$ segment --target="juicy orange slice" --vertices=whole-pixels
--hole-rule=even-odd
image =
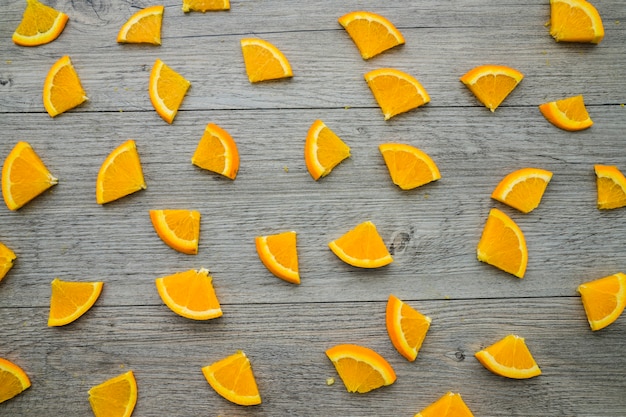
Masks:
[[[50,308],[48,322],[48,326],[62,326],[70,323],[76,320],[89,310],[95,304],[101,293],[104,282],[73,282],[65,281],[55,278],[51,284],[51,290]]]
[[[470,70],[460,78],[461,82],[468,87],[478,100],[493,112],[515,88],[519,84],[523,78],[523,74],[515,69],[506,66],[498,65],[481,65]]]
[[[229,0],[182,0],[182,11],[186,13],[191,11],[202,12],[213,11],[226,10],[230,10],[230,4]]]
[[[329,246],[333,253],[343,261],[353,266],[364,268],[376,268],[384,266],[392,262],[393,259],[386,247],[384,241],[378,233],[375,225],[369,220],[358,225],[337,239],[330,242]]]
[[[26,0],[27,5],[20,23],[13,34],[12,39],[15,44],[23,46],[36,46],[49,43],[55,40],[63,31],[69,18],[66,14],[43,4],[36,0]]]
[[[425,316],[395,296],[390,294],[386,309],[386,326],[391,342],[401,355],[411,362],[415,360],[430,326],[431,321],[430,317]]]
[[[528,259],[527,247],[523,233],[516,223],[500,210],[493,208],[490,212],[477,248],[477,256],[478,260],[487,263],[513,275],[519,278],[523,278],[526,270]]]
[[[2,191],[5,202],[7,206],[10,210],[17,210],[52,186],[58,183],[58,180],[52,175],[39,157],[27,142],[18,142],[9,154],[5,160],[2,171]]]
[[[178,111],[187,92],[191,85],[191,83],[181,75],[172,69],[159,59],[157,59],[151,71],[149,82],[149,95],[153,106],[157,112],[167,123],[171,124],[176,116]]]
[[[310,128],[306,137],[304,155],[307,168],[312,177],[316,180],[329,174],[334,167],[350,156],[350,148],[329,128],[320,120],[316,120]]]
[[[298,267],[298,260],[296,242],[296,231],[289,231],[273,235],[259,236],[255,239],[257,252],[265,267],[276,276],[288,282],[296,284],[300,284],[300,279]]]
[[[180,252],[187,254],[197,254],[200,228],[200,212],[191,210],[179,209],[181,210],[150,210],[150,218],[157,234],[168,246]]]
[[[105,204],[116,200],[143,189],[147,189],[139,157],[134,140],[128,140],[119,146],[109,154],[101,166],[98,173],[96,184],[96,200],[98,204]]]
[[[62,56],[50,69],[45,80],[43,90],[43,103],[46,110],[51,117],[54,117],[76,107],[84,102],[88,99],[78,76],[69,56]]]
[[[401,32],[386,18],[382,16],[371,12],[363,11],[354,11],[343,16],[338,19],[339,23],[344,27],[356,45],[363,59],[369,59],[385,51],[398,45],[404,44],[405,40]]]
[[[202,368],[203,373],[210,386],[220,395],[224,398],[236,404],[247,406],[261,404],[261,399],[254,375],[252,370],[250,361],[243,351],[237,351],[236,353]]]
[[[509,378],[518,379],[525,379],[534,377],[540,375],[541,371],[525,343],[525,339],[516,335],[509,335],[490,346],[480,351],[475,353],[475,356],[483,366],[495,374]]]
[[[130,417],[133,412],[137,401],[138,391],[136,381],[132,370],[113,378],[93,387],[88,391],[90,404],[95,417]]]
[[[596,174],[597,192],[597,207],[600,209],[612,209],[626,206],[626,178],[622,172],[615,166],[595,165],[594,168]]]
[[[590,117],[586,109],[582,94],[564,99],[541,104],[539,108],[544,117],[554,125],[564,130],[571,131],[577,131],[586,129],[592,126],[593,122]]]
[[[581,284],[578,288],[591,330],[596,331],[606,327],[617,320],[624,310],[626,306],[626,275],[620,272],[619,273],[592,281]]]
[[[412,146],[398,143],[386,143],[380,145],[379,149],[384,159],[393,183],[405,190],[409,190],[431,182],[440,179],[441,175],[435,162],[424,152]]]
[[[419,81],[409,74],[392,68],[381,68],[369,72],[364,75],[366,81],[384,115],[384,119],[387,120],[397,115],[419,107],[429,102],[430,98],[428,94]]]
[[[0,404],[16,396],[31,386],[31,383],[26,373],[19,366],[8,360],[0,358]]]
[[[529,213],[539,205],[546,188],[553,175],[552,172],[537,168],[523,168],[510,173],[503,178],[495,188],[491,196],[494,199],[510,206],[524,213]]]
[[[161,45],[161,28],[164,9],[163,5],[156,5],[141,10],[132,15],[124,24],[118,33],[117,40],[118,43],[143,43],[157,45]]]
[[[255,38],[245,38],[240,41],[246,70],[250,83],[293,77],[293,73],[289,62],[283,53],[274,45],[264,40]]]
[[[550,26],[550,33],[557,42],[573,42],[592,43],[596,44],[600,43],[604,36],[604,30],[602,20],[597,10],[592,4],[585,0],[550,0],[551,9]]]
[[[199,167],[222,175],[230,179],[234,180],[237,174],[239,167],[239,153],[235,142],[229,133],[220,127],[210,122],[206,127],[203,135],[190,162]]]
[[[335,367],[348,392],[352,392],[365,393],[383,386],[388,386],[395,382],[396,378],[396,374],[391,366],[381,355],[369,348],[353,344],[340,344],[326,350],[326,354]]]
[[[456,393],[448,392],[415,415],[414,417],[473,417],[472,413],[463,400],[460,394]]]
[[[206,269],[191,270],[159,278],[156,279],[156,286],[159,294],[164,303],[174,312],[183,317],[195,320],[206,320],[219,317],[223,314],[212,283],[212,278]]]
[[[4,278],[13,265],[14,260],[16,259],[16,255],[12,250],[2,243],[0,243],[0,282]]]

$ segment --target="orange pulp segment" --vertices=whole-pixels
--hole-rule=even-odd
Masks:
[[[522,73],[508,66],[496,65],[492,65],[488,64],[475,67],[460,78],[461,82],[468,87],[478,100],[493,112],[515,88],[524,77]]]
[[[483,366],[495,374],[509,378],[518,379],[525,379],[534,377],[540,375],[541,371],[525,343],[525,339],[516,335],[509,335],[490,346],[482,350],[475,353],[475,356]]]
[[[406,43],[402,34],[387,18],[371,12],[363,11],[354,11],[339,18],[338,21],[346,30],[356,45],[363,59],[367,60],[391,48]]]
[[[26,0],[27,5],[20,23],[13,34],[12,39],[15,44],[23,46],[36,46],[49,43],[55,40],[63,31],[69,18],[66,14],[43,4],[36,0]]]
[[[386,308],[386,326],[391,342],[401,355],[410,361],[414,361],[416,358],[430,326],[431,318],[422,314],[395,296],[390,294]]]
[[[358,225],[337,239],[330,242],[329,246],[332,252],[342,260],[352,266],[364,268],[376,268],[384,266],[392,262],[393,259],[380,235],[378,233],[375,225],[369,220]]]
[[[298,267],[298,260],[296,242],[297,236],[295,231],[289,231],[277,234],[262,236],[257,236],[255,241],[257,252],[262,262],[269,271],[279,278],[291,283],[296,284],[300,284],[300,279]]]
[[[316,180],[329,174],[334,167],[350,156],[350,149],[325,123],[320,120],[316,120],[311,126],[306,137],[304,154],[305,158],[305,163],[310,174]]]
[[[188,80],[165,64],[162,60],[157,59],[151,71],[149,82],[149,95],[153,106],[157,112],[167,123],[171,124],[176,116],[184,98],[191,84]]]
[[[168,246],[182,253],[189,254],[197,254],[200,228],[200,212],[192,210],[179,209],[177,210],[150,210],[150,218],[157,234]]]
[[[380,354],[369,348],[353,344],[340,344],[326,350],[326,354],[335,367],[348,392],[352,392],[365,393],[383,386],[388,386],[395,382],[396,378],[396,374],[391,366]]]
[[[163,5],[156,5],[141,10],[132,15],[124,24],[118,33],[117,38],[117,43],[143,43],[157,45],[161,45],[161,28],[164,9]]]
[[[128,140],[120,145],[109,154],[101,166],[99,170],[96,182],[96,200],[98,204],[105,204],[116,200],[143,189],[147,187],[145,182],[139,157],[134,140]]]
[[[592,126],[593,122],[590,117],[586,109],[582,95],[571,97],[541,104],[539,108],[544,117],[554,125],[566,131],[577,131],[586,129]]]
[[[419,81],[409,74],[392,68],[381,68],[369,72],[364,75],[366,81],[384,115],[384,119],[387,120],[397,115],[419,107],[429,102],[430,98],[428,94]]]
[[[553,175],[552,172],[537,168],[523,168],[512,172],[505,176],[498,184],[492,193],[491,198],[508,205],[524,213],[529,213],[539,205],[546,188]]]
[[[206,269],[191,270],[174,274],[156,279],[156,286],[159,294],[164,303],[174,312],[180,316],[195,320],[206,320],[219,317],[223,314],[212,283],[212,278]]]
[[[235,142],[229,133],[220,127],[210,122],[206,127],[203,135],[191,159],[192,164],[204,169],[220,174],[230,179],[234,180],[237,174],[239,167],[239,153]]]
[[[437,400],[419,412],[413,417],[473,417],[472,413],[463,400],[460,394],[456,393],[448,392]]]
[[[31,386],[31,383],[26,373],[19,366],[8,360],[0,357],[0,404],[16,396]]]
[[[597,44],[601,42],[604,36],[604,30],[602,20],[596,8],[589,2],[585,0],[550,0],[551,9],[550,26],[550,33],[557,42],[573,42],[592,43]]]
[[[101,293],[103,286],[103,282],[73,282],[65,281],[55,278],[51,283],[51,290],[50,308],[48,322],[48,326],[62,326],[70,323],[76,320],[85,313],[95,304]]]
[[[293,73],[289,62],[283,53],[274,45],[264,40],[256,38],[245,38],[240,41],[246,70],[250,82],[254,83],[268,80],[272,80],[292,77]]]
[[[69,56],[62,56],[50,69],[44,82],[43,91],[43,101],[44,107],[50,116],[54,117],[80,105],[88,99],[78,76]]]
[[[405,190],[409,190],[431,182],[440,179],[441,175],[437,166],[430,156],[417,148],[406,144],[394,143],[384,143],[378,147],[384,159],[393,183]]]
[[[88,391],[90,404],[95,417],[130,417],[135,407],[137,400],[138,392],[136,380],[132,371],[129,371],[125,373],[110,379],[98,385],[93,387]]]
[[[14,260],[16,259],[16,255],[12,250],[2,243],[0,243],[0,282],[4,278],[13,265]]]
[[[626,206],[626,178],[622,172],[615,166],[595,165],[594,168],[596,174],[597,194],[597,207],[600,209],[612,209]]]
[[[261,404],[261,398],[254,375],[252,370],[250,361],[243,351],[236,351],[238,352],[202,368],[203,373],[210,386],[220,395],[224,398],[236,404],[246,406]]]
[[[230,0],[182,0],[182,11],[186,13],[191,11],[202,12],[211,11],[226,10],[230,9]]]
[[[581,298],[591,329],[596,331],[606,327],[615,321],[622,313],[626,306],[626,275],[620,272],[619,273],[592,281],[584,283],[578,286],[577,290],[580,294]]]

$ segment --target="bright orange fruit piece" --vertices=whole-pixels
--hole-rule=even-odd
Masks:
[[[190,162],[199,167],[222,175],[230,179],[234,180],[237,174],[239,167],[239,153],[235,142],[229,133],[220,127],[210,122],[206,127],[203,135]]]
[[[16,259],[16,255],[12,250],[2,243],[0,243],[0,282],[4,278],[13,265],[14,260]]]
[[[329,247],[341,260],[355,267],[368,268],[377,268],[387,265],[393,261],[393,259],[380,235],[379,235],[375,225],[369,220],[358,225],[337,239],[330,242]]]
[[[50,308],[48,322],[48,326],[62,326],[70,323],[76,320],[89,310],[95,304],[101,293],[103,286],[103,282],[73,282],[65,281],[55,278],[51,284],[51,290]]]
[[[581,298],[591,329],[596,331],[606,327],[617,320],[624,310],[626,306],[626,275],[620,272],[619,273],[592,281],[581,284],[577,290],[580,294]]]
[[[541,371],[526,344],[525,339],[516,335],[509,335],[490,346],[480,351],[475,353],[475,356],[483,366],[495,374],[506,377],[516,379],[525,379],[534,377],[540,375]]]
[[[615,166],[595,165],[594,168],[596,174],[597,192],[597,207],[600,209],[612,209],[626,206],[626,178],[622,172]]]
[[[200,212],[192,210],[179,209],[177,210],[150,210],[150,218],[157,234],[168,246],[182,253],[197,255],[200,229]]]
[[[131,370],[116,377],[110,379],[98,385],[93,387],[88,391],[90,404],[95,417],[131,417],[137,401],[138,393],[136,380]]]
[[[397,115],[419,107],[429,102],[430,98],[428,94],[419,81],[409,74],[392,68],[381,68],[369,72],[364,75],[366,81],[384,115],[385,121]]]
[[[212,283],[212,278],[206,269],[191,270],[174,274],[156,279],[156,286],[159,294],[164,303],[174,312],[180,316],[195,320],[206,320],[219,317],[223,314]]]
[[[350,149],[325,123],[320,120],[316,120],[311,126],[306,137],[304,155],[307,168],[312,177],[316,180],[329,174],[334,167],[350,156]]]
[[[544,117],[554,125],[564,130],[571,131],[577,131],[586,129],[592,126],[593,122],[590,117],[586,109],[582,95],[571,97],[541,104],[539,108]]]
[[[17,210],[36,197],[59,182],[50,172],[39,157],[27,142],[18,142],[6,158],[2,170],[2,191],[5,203],[10,210]]]
[[[289,62],[283,53],[275,46],[269,42],[256,38],[245,38],[240,41],[241,44],[245,67],[250,82],[254,83],[268,80],[272,80],[292,77],[293,73]]]
[[[141,10],[132,15],[124,24],[118,33],[117,40],[118,43],[143,43],[157,45],[161,45],[161,30],[164,6],[160,5],[156,5]]]
[[[393,143],[380,144],[379,148],[394,184],[398,185],[402,190],[410,190],[442,178],[437,166],[430,156],[417,148],[406,144]]]
[[[597,44],[601,42],[604,37],[604,30],[602,20],[596,8],[589,2],[585,0],[550,0],[551,9],[550,28],[550,33],[557,42],[573,42],[592,43]]]
[[[500,210],[493,208],[490,212],[477,248],[477,256],[478,260],[487,263],[513,275],[519,278],[523,278],[526,270],[528,259],[527,247],[524,235],[516,223]]]
[[[139,157],[134,140],[128,140],[119,146],[109,154],[101,166],[98,173],[96,184],[96,200],[98,204],[103,204],[111,202],[143,189],[147,187],[145,182]]]
[[[31,383],[26,373],[19,366],[8,360],[0,358],[0,404],[16,396],[31,386]]]
[[[340,344],[326,350],[326,354],[335,367],[348,392],[352,392],[365,393],[383,386],[388,386],[395,382],[396,378],[396,374],[391,366],[380,354],[369,348],[353,344]]]
[[[62,56],[50,69],[45,80],[43,90],[43,103],[46,110],[51,117],[54,117],[76,107],[84,102],[88,99],[78,76],[69,56]]]
[[[261,398],[254,375],[252,370],[250,361],[243,351],[237,351],[236,353],[202,368],[203,373],[210,386],[220,395],[226,399],[236,404],[246,406],[261,404]]]
[[[460,78],[461,82],[468,87],[478,100],[493,112],[515,88],[521,82],[524,77],[522,73],[508,66],[496,65],[482,65],[476,67],[469,71]]]
[[[191,84],[188,80],[165,64],[162,60],[157,59],[151,71],[149,82],[149,95],[153,106],[159,115],[169,124],[173,123],[174,119]]]
[[[494,199],[510,206],[524,213],[528,213],[535,209],[540,204],[542,197],[553,174],[549,171],[537,168],[523,168],[510,173],[503,178],[495,188],[491,196]]]
[[[182,0],[182,11],[186,13],[191,11],[202,12],[213,11],[226,10],[230,10],[230,4],[229,0]]]
[[[410,361],[414,361],[416,358],[430,326],[431,318],[422,314],[395,296],[390,294],[386,309],[386,326],[391,342],[401,355]]]
[[[354,11],[343,16],[338,19],[339,23],[344,27],[356,45],[363,59],[367,60],[391,48],[406,43],[402,34],[387,18],[371,12],[363,11]]]
[[[296,242],[297,236],[295,231],[290,231],[277,234],[262,236],[257,236],[255,241],[257,252],[262,262],[269,271],[279,278],[294,284],[300,284],[300,280]]]
[[[36,46],[49,43],[55,40],[63,31],[69,18],[66,14],[43,4],[36,0],[26,0],[27,5],[20,23],[13,34],[12,39],[15,44],[23,46]]]
[[[472,413],[463,400],[460,394],[456,393],[448,392],[447,393],[415,415],[414,417],[473,417]]]

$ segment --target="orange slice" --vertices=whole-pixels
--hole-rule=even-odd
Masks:
[[[369,220],[358,225],[337,239],[330,242],[329,246],[333,253],[343,261],[355,267],[368,268],[376,268],[384,266],[392,262],[393,258],[388,251],[382,238],[378,233],[375,225]]]
[[[306,137],[304,155],[307,168],[312,177],[316,180],[329,174],[334,167],[350,156],[350,148],[329,128],[320,120],[316,120],[310,128]]]
[[[168,246],[180,252],[187,254],[197,254],[200,228],[200,212],[191,210],[179,209],[181,210],[150,210],[150,218],[157,234]]]
[[[493,208],[490,212],[477,248],[477,256],[478,260],[487,263],[513,275],[519,278],[523,278],[526,270],[528,259],[528,253],[524,235],[516,223],[500,210]]]
[[[398,143],[387,143],[379,145],[379,149],[384,159],[393,183],[405,190],[413,189],[441,178],[438,168],[434,161],[424,152],[412,146]]]
[[[503,178],[495,188],[491,196],[494,199],[510,206],[524,213],[529,213],[539,205],[546,188],[553,175],[552,172],[537,168],[523,168],[510,173]]]
[[[597,192],[597,207],[600,209],[612,209],[626,206],[626,178],[620,170],[615,166],[595,165],[594,168],[596,174]]]
[[[617,320],[624,310],[626,306],[626,275],[620,272],[619,273],[592,281],[581,284],[577,290],[580,294],[581,298],[591,329],[596,331],[606,327]]]
[[[495,374],[509,378],[518,379],[528,379],[540,375],[541,371],[525,343],[525,339],[516,335],[509,335],[490,346],[480,351],[475,353],[475,356],[483,366]]]
[[[117,43],[143,43],[157,45],[161,45],[161,28],[164,9],[163,5],[156,5],[141,10],[132,15],[124,24],[119,31],[117,38]]]
[[[54,185],[59,181],[52,175],[39,157],[27,142],[18,142],[6,158],[3,166],[2,175],[2,191],[5,202],[7,206],[10,210],[17,210],[36,197]]]
[[[601,42],[604,36],[604,30],[602,20],[597,10],[592,4],[585,0],[550,0],[551,9],[550,26],[550,33],[557,42],[573,42],[592,43],[597,44]]]
[[[390,295],[386,309],[386,326],[391,342],[401,355],[411,362],[415,360],[430,326],[431,318],[424,315],[419,312],[393,295]]]
[[[17,365],[5,359],[0,358],[0,404],[16,396],[31,386],[31,383],[26,373]]]
[[[580,95],[541,104],[539,108],[544,117],[554,125],[564,130],[571,131],[577,131],[586,129],[592,126],[593,122],[589,116],[585,106],[583,96]]]
[[[55,40],[63,31],[69,18],[65,13],[58,11],[51,7],[45,5],[36,0],[26,0],[27,5],[20,23],[13,34],[12,39],[15,44],[23,46],[36,46],[49,43]]]
[[[202,137],[191,160],[193,164],[199,167],[222,175],[230,179],[234,180],[237,174],[239,167],[239,153],[235,142],[227,131],[210,122],[206,127]]]
[[[460,394],[456,393],[448,392],[415,415],[414,417],[473,417],[472,413],[463,400]]]
[[[365,393],[383,386],[388,386],[395,382],[396,378],[396,374],[391,366],[381,355],[369,348],[352,344],[340,344],[326,350],[326,354],[335,367],[348,392],[352,392]]]
[[[363,11],[354,11],[343,16],[338,19],[339,23],[344,27],[356,45],[363,59],[367,60],[385,51],[398,45],[404,44],[405,40],[401,33],[387,18],[371,12]]]
[[[212,283],[212,278],[206,269],[191,270],[159,278],[156,279],[156,286],[159,294],[164,303],[174,312],[183,317],[195,320],[206,320],[219,317],[223,314]]]
[[[417,80],[412,76],[404,72],[390,68],[381,68],[369,72],[364,75],[366,81],[384,115],[384,119],[387,120],[397,115],[419,107],[429,102],[430,98],[427,92]]]
[[[136,381],[132,370],[110,379],[98,385],[93,387],[88,391],[90,404],[95,417],[130,417],[136,405],[138,393]]]
[[[300,284],[300,279],[298,267],[298,260],[296,242],[296,231],[289,231],[273,235],[259,236],[255,239],[257,252],[262,262],[269,271],[279,278],[291,283],[296,284]]]
[[[186,13],[191,11],[202,12],[210,11],[229,10],[230,8],[230,4],[229,0],[182,0],[182,11]]]
[[[191,85],[191,83],[181,75],[173,70],[162,61],[157,59],[151,71],[149,82],[149,95],[153,106],[157,112],[167,123],[171,124],[176,116],[178,111],[187,92]]]
[[[50,308],[48,322],[48,326],[61,326],[69,324],[76,320],[89,310],[95,304],[101,293],[104,282],[73,282],[65,281],[55,278],[51,283],[51,290]]]
[[[62,56],[50,69],[45,80],[43,90],[43,103],[46,110],[51,117],[54,117],[76,107],[84,102],[88,99],[70,59],[69,56]]]
[[[0,243],[0,282],[4,278],[13,265],[14,260],[16,259],[16,255],[12,250],[2,243]]]
[[[224,398],[236,404],[246,406],[261,404],[261,399],[254,375],[252,370],[250,361],[243,351],[237,351],[236,353],[202,368],[203,373],[210,386],[220,395]]]
[[[119,146],[109,154],[101,166],[98,173],[96,184],[96,200],[98,204],[105,204],[116,200],[143,189],[147,187],[145,182],[139,157],[134,140],[128,140]]]
[[[479,101],[493,112],[515,88],[519,84],[523,78],[523,74],[515,69],[506,66],[498,65],[482,65],[476,67],[469,71],[460,78],[461,82],[466,85]]]
[[[256,38],[245,38],[240,41],[246,70],[250,83],[293,77],[293,73],[289,62],[283,53],[274,45],[264,40]]]

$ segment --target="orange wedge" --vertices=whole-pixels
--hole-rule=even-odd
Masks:
[[[45,5],[36,0],[26,0],[27,5],[20,23],[13,34],[12,39],[15,44],[23,46],[36,46],[49,43],[55,40],[63,31],[69,18],[65,13],[58,11],[51,7]]]
[[[384,119],[387,120],[397,115],[419,107],[429,102],[430,98],[427,92],[417,80],[412,76],[404,72],[390,68],[382,68],[368,72],[364,76],[366,81],[384,115]]]
[[[509,378],[516,379],[528,379],[540,375],[541,371],[530,352],[525,342],[525,339],[516,335],[509,335],[490,346],[480,351],[475,353],[475,356],[483,366],[495,374]]]
[[[69,56],[62,56],[50,69],[46,77],[43,88],[43,101],[44,107],[50,116],[54,117],[76,107],[84,102],[88,99],[70,59]]]
[[[528,253],[524,235],[516,223],[500,210],[493,208],[490,212],[477,248],[477,256],[478,260],[487,263],[513,275],[519,278],[523,278],[526,270],[528,259]]]
[[[612,209],[626,206],[626,178],[622,172],[615,166],[595,165],[594,168],[596,174],[597,192],[597,207],[600,209]]]
[[[503,178],[495,188],[491,196],[494,199],[510,206],[524,213],[529,213],[539,205],[546,188],[553,175],[552,172],[537,168],[523,168],[510,173]]]
[[[386,309],[386,326],[391,342],[401,355],[411,362],[415,360],[430,326],[431,320],[429,317],[425,316],[393,295],[390,295]]]
[[[180,316],[195,320],[206,320],[219,317],[223,314],[212,283],[212,278],[206,269],[191,270],[156,279],[156,286],[159,294],[164,303],[174,312]]]
[[[378,233],[375,225],[369,220],[358,225],[337,239],[330,242],[329,246],[333,253],[345,262],[352,266],[364,268],[377,268],[387,265],[393,261],[393,259],[386,247],[384,241]]]
[[[405,190],[409,190],[431,182],[440,179],[441,175],[435,162],[424,152],[412,146],[398,143],[386,143],[380,145],[379,149],[384,159],[393,183]]]
[[[48,326],[62,326],[70,323],[76,320],[89,310],[95,304],[101,293],[104,282],[73,282],[65,281],[55,278],[51,283],[51,291],[50,308],[48,322]]]
[[[269,271],[279,278],[291,283],[300,284],[300,279],[298,267],[298,260],[296,244],[296,231],[282,232],[284,233],[256,237],[255,241],[257,252],[262,262]]]
[[[577,131],[586,129],[592,126],[593,122],[589,116],[585,106],[583,96],[580,95],[541,104],[539,108],[544,117],[554,125],[564,130],[571,131]]]
[[[199,167],[222,175],[230,179],[234,180],[237,174],[239,167],[239,153],[235,142],[227,131],[210,122],[206,127],[203,135],[190,162]]]
[[[157,112],[167,123],[171,124],[176,116],[178,111],[187,92],[191,85],[191,83],[181,75],[173,70],[162,61],[157,59],[151,71],[149,82],[149,95],[153,106]]]
[[[139,157],[134,140],[128,140],[119,146],[109,154],[101,166],[98,173],[96,184],[96,200],[98,204],[103,204],[111,202],[143,189],[147,189]]]
[[[343,16],[338,19],[339,23],[344,27],[356,45],[363,59],[367,60],[385,51],[398,45],[404,44],[405,40],[401,33],[387,18],[371,12],[363,11],[354,11]]]
[[[17,210],[36,197],[54,185],[59,181],[52,175],[32,148],[27,142],[18,142],[6,158],[2,170],[2,191],[5,202],[7,206],[10,210]]]
[[[261,404],[261,399],[254,375],[252,370],[250,361],[243,351],[237,351],[236,353],[202,368],[203,373],[210,386],[220,395],[226,399],[236,404],[246,406]]]
[[[602,20],[597,10],[592,4],[585,0],[550,0],[551,9],[550,26],[550,33],[557,42],[573,42],[592,43],[597,44],[601,42],[604,36],[604,30]]]
[[[138,393],[136,381],[132,370],[110,379],[98,385],[93,387],[88,391],[90,404],[95,417],[130,417],[136,405]]]
[[[481,65],[470,70],[460,78],[461,82],[466,85],[479,101],[493,112],[515,88],[523,78],[523,74],[515,69],[506,66],[498,65]]]
[[[456,393],[448,392],[447,393],[415,415],[414,417],[473,417],[472,413],[463,400],[460,394]]]
[[[26,373],[17,365],[5,359],[0,358],[0,404],[16,396],[31,386],[31,383]]]
[[[283,53],[274,45],[264,40],[256,38],[245,38],[240,41],[246,70],[250,83],[293,77],[293,73],[289,62]]]
[[[619,273],[592,281],[581,284],[577,290],[580,294],[581,298],[591,329],[596,331],[606,327],[617,320],[624,310],[626,306],[626,275],[620,272]]]
[[[157,234],[168,246],[180,252],[187,254],[197,254],[200,228],[200,212],[191,210],[179,209],[181,210],[150,210],[150,218]]]
[[[16,259],[16,255],[12,250],[2,243],[0,243],[0,282],[4,278],[13,265],[14,260]]]
[[[383,386],[391,385],[396,379],[396,375],[390,364],[380,355],[371,349],[362,346],[351,344],[340,344],[326,350],[326,354],[335,367],[348,392],[352,392],[365,393]]]
[[[163,5],[158,5],[145,8],[135,13],[124,23],[119,32],[117,38],[117,43],[141,43],[157,45],[161,45],[161,28],[164,9]]]
[[[320,120],[316,120],[310,128],[306,137],[304,155],[307,168],[312,177],[316,180],[329,174],[334,167],[350,156],[350,148],[329,128]]]
[[[230,4],[229,0],[182,0],[182,11],[186,13],[191,11],[200,12],[226,10],[230,10]]]

